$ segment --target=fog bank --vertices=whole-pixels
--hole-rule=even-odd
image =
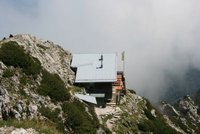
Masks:
[[[105,0],[91,1],[87,0],[83,1],[79,0],[61,0],[57,1],[53,0],[37,0],[33,1],[29,0],[23,0],[16,2],[13,0],[2,0],[0,3],[0,39],[12,33],[14,34],[29,33],[45,39],[51,40],[59,44],[66,49],[74,53],[104,53],[117,52],[120,60],[120,53],[125,50],[126,74],[128,88],[134,89],[139,94],[147,97],[152,100],[156,100],[165,92],[166,82],[166,73],[171,73],[180,78],[184,75],[186,70],[190,67],[200,68],[200,53],[198,52],[200,49],[200,7],[199,9],[200,1],[196,0],[165,0],[128,0],[124,1],[118,0]]]

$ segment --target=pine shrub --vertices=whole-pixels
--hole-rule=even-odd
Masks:
[[[42,79],[41,84],[38,89],[38,93],[41,95],[48,96],[54,101],[64,101],[69,100],[70,96],[70,94],[68,90],[68,88],[67,90],[63,81],[62,81],[60,77],[56,74],[52,74],[44,70],[42,72]]]
[[[22,68],[23,72],[28,75],[33,75],[34,78],[36,78],[37,74],[39,74],[41,69],[41,65],[39,61],[35,58],[24,52],[24,51],[23,47],[19,46],[17,42],[12,41],[8,41],[10,42],[3,43],[0,49],[0,59],[5,65],[10,66],[18,67]]]

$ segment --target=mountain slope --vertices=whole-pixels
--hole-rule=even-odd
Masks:
[[[132,90],[127,90],[127,94],[123,96],[119,105],[113,105],[109,104],[106,108],[102,108],[94,107],[79,100],[72,94],[76,89],[83,90],[79,87],[74,87],[73,82],[75,77],[73,72],[70,68],[70,62],[72,57],[70,52],[64,50],[59,46],[50,41],[44,41],[33,36],[29,35],[17,35],[0,41],[0,128],[0,132],[5,132],[18,131],[18,128],[22,127],[21,131],[28,131],[30,129],[37,133],[57,134],[61,133],[84,134],[88,133],[93,134],[105,134],[113,133],[120,134],[143,133],[153,133],[158,134],[162,133],[171,134],[176,133],[199,132],[187,125],[186,127],[188,131],[176,125],[176,120],[170,120],[171,118],[167,115],[171,112],[173,116],[179,116],[179,112],[173,114],[174,107],[172,112],[165,108],[161,109],[161,112],[163,112],[164,116],[155,108],[151,104],[148,100],[135,94]],[[180,105],[179,108],[185,106],[185,102],[184,105]],[[192,123],[198,123],[196,120]],[[191,110],[193,107],[189,107]]]
[[[100,127],[95,115],[93,108],[86,104],[77,100],[70,92],[71,85],[74,78],[74,74],[70,68],[71,53],[65,51],[60,47],[49,41],[42,41],[31,35],[17,35],[0,42],[0,121],[0,125],[28,128],[34,128],[40,133],[81,133],[96,133],[96,129]]]
[[[198,110],[199,112],[199,104],[194,101],[190,96],[186,96],[180,99],[174,104],[173,105],[165,102],[162,102],[161,106],[160,107],[161,112],[164,114],[166,119],[168,120],[169,124],[170,124],[177,128],[182,133],[193,133],[197,134],[200,133],[200,126],[199,128],[200,122],[200,116]]]
[[[58,74],[60,77],[65,83],[65,84],[72,83],[74,78],[74,74],[72,70],[70,68],[70,62],[72,57],[70,52],[66,51],[59,46],[50,41],[47,40],[47,41],[39,39],[34,36],[33,36],[25,34],[23,35],[17,35],[10,38],[8,38],[1,43],[12,41],[18,42],[17,43],[18,45],[23,46],[23,47],[27,54],[28,53],[33,57],[37,58],[40,62],[43,68],[45,68],[48,72]]]
[[[108,127],[113,133],[120,134],[144,133],[150,133],[161,134],[159,133],[166,134],[173,134],[180,133],[177,131],[168,124],[167,123],[163,116],[152,106],[148,100],[137,95],[131,90],[127,90],[126,94],[121,101],[120,105],[114,106],[107,106],[105,109],[95,108],[96,112],[101,123]]]

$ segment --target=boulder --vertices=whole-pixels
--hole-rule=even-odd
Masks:
[[[0,86],[0,96],[7,94],[6,93],[6,91],[2,88],[4,87]]]
[[[28,107],[29,112],[30,116],[30,120],[31,119],[37,116],[38,111],[36,110],[38,110],[38,106],[31,103],[30,103]]]

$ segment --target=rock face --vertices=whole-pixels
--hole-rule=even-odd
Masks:
[[[163,102],[160,107],[161,112],[165,115],[165,117],[168,121],[169,124],[178,130],[179,130],[180,133],[196,133],[196,134],[200,133],[200,126],[199,128],[200,122],[200,116],[198,113],[198,111],[199,107],[197,103],[195,103],[191,97],[187,95],[179,100],[178,102],[173,105],[169,104],[165,102],[165,103]]]
[[[179,116],[180,115],[176,109],[171,105],[167,103],[163,102],[162,101],[162,106],[160,108],[161,112],[165,114],[165,115],[172,116]]]
[[[20,121],[22,120],[41,119],[46,118],[41,114],[40,109],[43,107],[47,108],[51,110],[58,109],[59,111],[60,119],[64,121],[63,112],[61,107],[61,103],[56,103],[51,100],[50,97],[46,96],[39,95],[36,90],[37,90],[41,82],[42,78],[42,74],[39,74],[35,80],[32,76],[26,75],[19,67],[7,66],[0,60],[0,120],[15,119]],[[58,74],[65,84],[67,88],[73,84],[74,78],[74,74],[70,67],[70,63],[72,56],[70,52],[64,50],[59,46],[50,41],[44,41],[33,36],[29,35],[17,35],[10,38],[6,39],[0,42],[0,48],[2,44],[10,41],[14,41],[18,43],[18,45],[23,46],[25,52],[30,54],[32,57],[36,58],[40,61],[42,68],[47,70],[49,72],[54,74]],[[7,133],[18,134],[18,133],[23,134],[27,134],[29,133],[36,134],[38,133],[31,130],[19,129],[6,128],[4,129],[0,129],[0,133]],[[5,75],[6,72],[9,75]],[[14,131],[8,131],[12,129]]]
[[[13,117],[18,120],[27,119],[31,119],[35,117],[39,117],[40,113],[38,112],[38,108],[44,105],[48,107],[53,106],[55,107],[53,108],[60,107],[59,105],[56,106],[50,99],[49,97],[45,97],[38,94],[32,89],[38,88],[38,84],[39,83],[35,82],[40,80],[34,80],[30,78],[27,78],[27,80],[31,81],[31,82],[24,85],[20,83],[20,78],[25,77],[23,73],[19,70],[11,67],[7,67],[5,68],[5,66],[1,61],[0,63],[3,67],[4,65],[4,69],[1,69],[0,78],[0,120],[5,119],[9,119],[7,118]],[[13,69],[13,71],[15,71],[15,74],[11,77],[6,77],[6,78],[2,76],[5,69],[9,69]]]
[[[70,52],[68,51],[63,50],[59,45],[56,45],[52,42],[47,40],[47,41],[42,40],[30,35],[24,34],[26,35],[17,35],[12,37],[5,40],[4,41],[4,42],[11,41],[16,41],[19,45],[23,46],[25,50],[40,61],[43,67],[51,73],[53,73],[58,74],[65,83],[67,85],[72,84],[74,80],[74,73],[70,68],[70,64],[72,56]]]

